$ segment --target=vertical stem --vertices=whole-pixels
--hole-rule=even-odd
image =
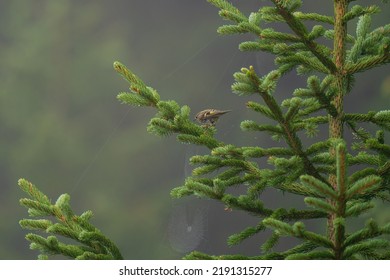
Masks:
[[[339,138],[343,138],[343,124],[342,120],[343,116],[343,99],[346,92],[346,77],[344,69],[345,67],[345,56],[346,54],[345,41],[347,33],[347,25],[343,18],[347,11],[348,4],[348,0],[334,0],[334,8],[335,22],[334,29],[335,33],[334,42],[334,63],[336,67],[335,80],[336,93],[332,99],[332,103],[336,109],[338,115],[334,116],[329,116],[330,120],[329,125],[329,137],[334,139]],[[341,249],[341,242],[343,238],[335,235],[334,221],[337,215],[333,214],[328,217],[328,235],[331,241],[333,242],[335,250],[335,255],[336,259],[340,259],[342,254]],[[336,174],[330,174],[329,180],[333,188],[338,191],[337,179]],[[330,149],[330,154],[335,157],[336,155],[336,147]],[[345,201],[333,201],[333,204],[345,204]],[[338,208],[339,205],[334,205]]]

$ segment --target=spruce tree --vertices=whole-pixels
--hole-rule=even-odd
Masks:
[[[349,230],[346,224],[350,218],[360,216],[373,208],[377,199],[390,201],[390,146],[385,143],[385,135],[390,129],[390,110],[362,113],[346,112],[343,105],[346,94],[352,94],[355,74],[390,63],[390,24],[371,29],[371,17],[380,11],[377,6],[363,7],[359,5],[352,5],[351,0],[334,0],[334,16],[301,12],[301,0],[268,0],[269,6],[264,6],[247,16],[226,0],[207,0],[219,9],[219,15],[231,23],[218,27],[218,33],[226,35],[248,33],[255,35],[256,40],[243,42],[238,46],[241,51],[267,52],[275,56],[275,69],[261,77],[253,66],[244,67],[234,75],[233,92],[239,95],[252,96],[254,101],[246,102],[247,108],[270,120],[267,124],[256,120],[243,120],[240,125],[244,133],[253,132],[268,136],[275,140],[275,147],[265,148],[258,146],[238,146],[218,140],[216,136],[218,125],[213,122],[203,124],[194,122],[189,105],[180,105],[174,100],[162,100],[157,91],[143,82],[139,77],[118,61],[114,63],[114,68],[130,84],[129,91],[120,93],[117,97],[121,102],[132,106],[153,107],[157,112],[148,125],[148,131],[159,136],[176,135],[178,142],[202,146],[209,149],[209,154],[191,156],[190,163],[197,166],[181,186],[172,189],[171,196],[177,199],[189,195],[217,200],[228,208],[258,217],[258,223],[229,237],[227,241],[229,245],[235,245],[261,232],[269,233],[268,238],[263,244],[259,244],[259,254],[255,256],[235,255],[212,256],[199,252],[191,252],[186,259],[390,259],[390,244],[386,237],[390,232],[390,223],[381,226],[373,219],[369,219],[364,227],[354,232]],[[71,212],[66,195],[52,206],[43,195],[34,196],[35,200],[21,200],[22,204],[30,208],[30,214],[37,216],[49,213],[57,217],[64,226],[56,226],[45,220],[22,220],[21,225],[26,228],[41,229],[82,241],[87,246],[77,247],[80,253],[67,255],[82,258],[119,258],[120,254],[116,247],[95,228],[87,222],[89,213],[77,216]],[[269,188],[279,189],[279,196],[288,193],[300,196],[308,207],[302,210],[276,205],[272,208],[264,207],[262,193]],[[307,77],[307,87],[291,89],[291,97],[279,102],[276,97],[278,93],[277,84],[283,82],[284,75],[292,71]],[[48,247],[56,243],[37,235],[28,235],[33,248],[46,252],[65,254],[66,250],[59,250],[60,246]],[[273,249],[278,241],[285,236],[296,237],[301,243],[285,251],[277,252]],[[305,229],[305,221],[311,219],[319,220],[326,229],[326,235]],[[265,23],[279,23],[287,25],[291,29],[288,33],[272,28],[264,28]],[[355,31],[352,35],[347,32],[347,25],[357,18]],[[328,127],[328,135],[324,140],[318,136],[318,129]],[[29,193],[40,193],[28,191],[32,184],[22,179],[19,184]],[[302,144],[305,136],[314,138],[316,143],[309,145]],[[231,195],[231,188],[241,189],[241,195]],[[267,158],[268,166],[259,165],[258,160]],[[310,31],[307,26],[309,21],[315,23]],[[353,139],[348,140],[347,134],[353,134]]]

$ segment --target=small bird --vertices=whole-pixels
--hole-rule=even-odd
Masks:
[[[215,124],[218,120],[220,116],[228,112],[230,112],[230,110],[226,110],[222,111],[223,110],[209,109],[205,109],[207,110],[203,110],[196,114],[195,119],[201,123],[207,126],[209,125],[214,126]]]

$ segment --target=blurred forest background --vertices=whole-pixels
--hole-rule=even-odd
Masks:
[[[218,202],[195,199],[171,200],[169,193],[172,188],[180,185],[192,169],[186,162],[191,155],[203,152],[200,148],[178,144],[174,136],[162,139],[147,133],[146,126],[155,111],[129,107],[121,104],[115,99],[118,92],[127,90],[128,85],[113,69],[112,65],[115,60],[121,61],[151,86],[156,89],[164,100],[173,99],[192,108],[192,114],[209,107],[233,110],[218,122],[218,139],[238,145],[275,145],[266,136],[240,132],[239,124],[242,120],[259,117],[245,109],[246,98],[239,97],[231,93],[232,74],[241,68],[253,65],[263,75],[273,68],[273,57],[264,54],[240,53],[237,44],[250,37],[246,36],[221,37],[215,31],[222,23],[216,9],[204,0],[133,0],[93,1],[7,0],[0,3],[0,259],[35,259],[38,252],[30,250],[24,236],[27,232],[21,229],[17,222],[28,214],[17,202],[24,194],[17,186],[17,179],[25,178],[35,184],[54,201],[63,193],[71,194],[71,204],[77,215],[89,209],[95,213],[92,222],[117,244],[126,259],[173,259],[182,257],[186,251],[196,249],[212,254],[258,254],[263,236],[256,236],[239,246],[229,248],[225,243],[228,236],[256,223],[257,218],[238,211],[228,212]],[[365,112],[371,110],[390,109],[390,74],[387,66],[358,75],[353,93],[348,97],[345,105],[347,111]],[[306,78],[295,76],[295,72],[282,80],[276,92],[281,100],[291,95],[293,88],[306,85]],[[304,10],[332,14],[332,1],[304,1]],[[379,1],[357,1],[359,5],[375,3],[382,7],[382,13],[374,18],[372,28],[388,23],[390,8]],[[256,0],[231,1],[248,14],[268,2]],[[389,219],[390,215],[383,204],[369,215],[384,221]],[[268,206],[277,205],[275,199],[282,194],[266,194]],[[284,203],[302,203],[302,198],[289,198]],[[357,228],[364,221],[356,221]],[[318,230],[324,230],[324,223]]]

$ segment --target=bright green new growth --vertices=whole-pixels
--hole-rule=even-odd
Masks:
[[[390,201],[390,147],[384,140],[385,131],[390,131],[390,110],[364,113],[346,113],[343,107],[344,96],[351,92],[355,74],[390,62],[390,24],[371,30],[371,16],[379,11],[378,7],[347,6],[354,1],[334,0],[334,16],[300,12],[301,0],[270,0],[273,6],[265,6],[247,16],[225,0],[207,0],[220,9],[219,15],[232,23],[221,26],[217,31],[222,34],[252,33],[257,40],[240,43],[240,51],[262,51],[275,55],[276,69],[263,76],[259,76],[253,67],[249,66],[234,74],[235,81],[231,90],[239,95],[253,96],[254,100],[247,103],[247,108],[269,119],[274,124],[260,123],[255,120],[245,120],[240,123],[244,132],[266,133],[275,140],[282,140],[285,145],[271,148],[253,147],[240,147],[219,141],[215,136],[216,128],[212,126],[200,126],[192,121],[189,106],[181,106],[175,101],[163,101],[157,92],[119,62],[114,62],[114,68],[130,83],[130,91],[118,94],[118,99],[127,105],[155,107],[157,114],[148,124],[148,131],[159,136],[176,134],[179,142],[205,146],[211,151],[208,155],[195,155],[189,161],[197,167],[181,186],[174,188],[171,192],[172,197],[178,198],[190,195],[218,200],[228,208],[245,211],[259,218],[259,222],[228,238],[228,245],[235,245],[266,229],[270,232],[268,240],[259,245],[259,254],[255,256],[232,255],[212,256],[194,251],[185,258],[195,259],[390,259],[390,243],[382,236],[390,233],[390,223],[380,227],[374,220],[367,221],[366,226],[355,232],[349,232],[346,223],[349,218],[359,216],[373,208],[375,198]],[[303,210],[276,205],[272,208],[264,207],[261,193],[268,188],[273,188],[302,197],[308,208]],[[282,82],[283,75],[295,69],[299,75],[307,75],[307,87],[292,90],[291,97],[279,103],[276,98],[278,82]],[[320,125],[329,127],[329,137],[308,146],[303,145],[300,135],[302,131],[309,137],[316,137]],[[295,237],[301,241],[299,245],[282,252],[274,252],[275,246],[283,236]],[[309,219],[322,219],[327,230],[325,235],[305,229],[304,221]],[[272,28],[263,28],[264,23],[284,23],[291,29],[290,33],[280,32]],[[28,205],[36,212],[50,213],[52,206],[44,199],[39,208]],[[347,34],[347,23],[358,17],[355,34]],[[49,229],[51,224],[47,221],[37,220],[34,229]],[[366,123],[377,129],[375,136],[361,127]],[[347,144],[344,135],[344,129],[355,136],[352,142]],[[269,168],[259,165],[256,160],[267,157]],[[242,194],[237,196],[230,194],[230,188],[240,188]],[[72,216],[69,207],[61,207],[64,217]],[[333,48],[321,43],[317,39],[327,39],[333,43]],[[316,25],[310,30],[305,26],[306,21],[314,21]],[[358,171],[348,172],[352,167]]]

